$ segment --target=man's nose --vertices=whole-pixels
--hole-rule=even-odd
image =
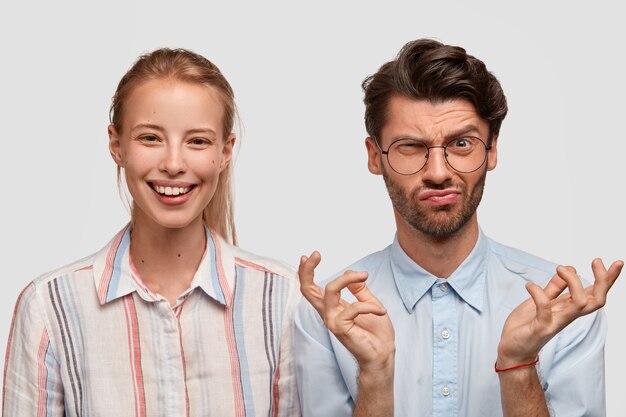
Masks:
[[[440,184],[452,178],[452,170],[446,159],[444,146],[433,146],[429,148],[426,164],[423,170],[422,176],[424,180],[428,180],[434,183]]]

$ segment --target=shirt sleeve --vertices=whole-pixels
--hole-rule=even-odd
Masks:
[[[36,285],[31,283],[19,296],[15,309],[10,331],[5,361],[2,415],[8,417],[60,417],[64,415],[64,405],[63,391],[58,362],[53,351],[49,336],[37,298]]]
[[[354,402],[343,376],[334,352],[329,333],[318,314],[307,301],[303,298],[296,313],[295,323],[296,374],[303,417],[348,417],[352,415]]]
[[[604,310],[596,312],[578,319],[558,334],[554,341],[554,347],[547,352],[542,352],[539,370],[544,386],[548,406],[553,416],[582,417],[602,417],[606,415],[605,394],[604,352],[607,328]]]
[[[279,372],[275,377],[272,389],[274,393],[272,400],[274,407],[274,412],[271,416],[280,417],[300,417],[301,414],[296,382],[295,367],[295,358],[297,355],[294,346],[294,317],[297,306],[300,299],[299,286],[296,284],[289,288],[287,296],[289,300],[286,310],[282,330],[279,359]]]

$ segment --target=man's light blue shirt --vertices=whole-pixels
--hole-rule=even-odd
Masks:
[[[544,287],[555,272],[556,265],[523,252],[497,243],[485,236],[481,231],[474,250],[448,279],[437,278],[412,261],[401,248],[396,238],[390,246],[366,257],[346,269],[369,272],[367,284],[387,309],[395,329],[395,416],[493,417],[502,415],[499,381],[494,366],[503,324],[512,310],[529,297],[524,285],[530,281]],[[538,371],[552,415],[568,417],[605,415],[604,369],[604,347],[606,332],[606,319],[600,311],[578,319],[552,339],[541,351]],[[315,310],[303,299],[296,317],[296,338],[295,343],[297,374],[303,416],[336,417],[351,416],[358,393],[357,379],[358,366],[354,358],[326,328]],[[352,303],[354,297],[345,290],[342,296]]]

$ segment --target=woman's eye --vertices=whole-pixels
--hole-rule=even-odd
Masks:
[[[158,140],[157,136],[153,135],[144,135],[140,137],[140,141],[152,143],[153,142],[157,142]]]
[[[203,146],[211,144],[212,143],[208,140],[203,138],[194,138],[190,140],[190,144],[194,145],[195,146]]]

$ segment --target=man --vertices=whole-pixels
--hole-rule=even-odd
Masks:
[[[387,63],[363,82],[369,171],[384,178],[392,203],[397,227],[396,239],[390,246],[359,261],[323,288],[313,283],[313,271],[321,259],[317,252],[300,260],[301,291],[309,302],[301,304],[296,320],[297,375],[304,416],[550,416],[601,416],[605,414],[603,354],[606,324],[602,311],[608,290],[619,275],[624,262],[616,260],[607,271],[600,259],[593,260],[594,285],[584,288],[573,267],[559,266],[492,241],[479,230],[476,211],[482,196],[487,172],[496,167],[499,130],[508,108],[500,84],[481,61],[467,54],[464,49],[429,40],[416,40],[405,45],[395,60]]]

